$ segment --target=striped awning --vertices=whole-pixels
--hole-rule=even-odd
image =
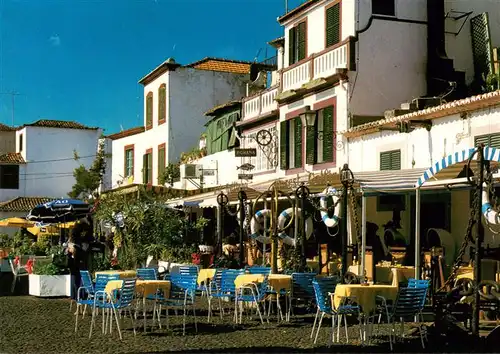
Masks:
[[[384,192],[390,192],[410,190],[415,190],[415,184],[418,179],[427,169],[421,168],[414,168],[416,169],[396,170],[390,170],[367,172],[353,172],[354,178],[362,190],[366,190]]]

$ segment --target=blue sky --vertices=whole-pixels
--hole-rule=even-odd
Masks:
[[[19,125],[41,119],[75,120],[84,124],[105,128],[107,134],[119,131],[121,125],[126,129],[142,124],[142,87],[136,81],[170,56],[182,65],[209,56],[252,61],[261,48],[259,59],[264,59],[266,46],[270,57],[274,50],[265,43],[283,34],[276,18],[284,13],[285,0],[29,0],[0,0],[0,93],[16,91],[21,95],[15,97],[14,124]],[[0,123],[12,124],[11,95],[0,95]],[[289,0],[290,9],[303,1]]]

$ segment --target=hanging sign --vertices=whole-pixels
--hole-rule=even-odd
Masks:
[[[247,180],[251,180],[253,179],[253,175],[251,174],[238,174],[238,179]]]
[[[256,157],[257,153],[257,152],[256,148],[235,148],[235,157]]]

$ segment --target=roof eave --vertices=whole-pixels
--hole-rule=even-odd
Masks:
[[[153,81],[164,73],[168,71],[174,71],[178,68],[182,66],[181,64],[164,62],[154,69],[149,73],[139,80],[138,83],[143,85],[144,86],[145,86]]]
[[[284,15],[283,15],[277,19],[278,23],[282,25],[286,22],[297,16],[310,7],[321,0],[309,0],[295,8]]]

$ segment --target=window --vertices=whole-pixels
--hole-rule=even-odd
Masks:
[[[257,132],[246,135],[245,144],[245,148],[256,148],[256,157],[246,157],[243,161],[243,163],[249,163],[256,167],[248,173],[256,173],[263,172],[271,170],[275,168],[275,156],[277,141],[277,139],[273,139],[269,145],[265,146],[259,146],[256,140],[257,136]],[[276,127],[264,128],[269,131],[273,137],[276,136]],[[240,173],[246,173],[244,170]]]
[[[154,93],[150,92],[147,94],[146,101],[146,128],[148,129],[152,128],[153,120],[153,94]]]
[[[372,14],[377,15],[395,16],[395,1],[393,0],[372,0]]]
[[[477,135],[474,139],[474,145],[476,146],[481,143],[485,145],[485,146],[489,146],[495,148],[500,148],[500,133],[495,133],[497,134],[490,134],[478,136]]]
[[[239,113],[233,112],[234,113],[229,113],[210,122],[206,130],[207,138],[206,136],[207,150],[208,154],[212,154],[232,148],[238,145],[238,142],[236,138],[236,133],[233,124],[239,120]]]
[[[152,176],[153,172],[152,163],[152,149],[148,149],[144,155],[143,156],[143,183],[146,184],[152,184]]]
[[[382,152],[380,154],[380,170],[400,170],[401,168],[401,151],[399,150],[394,150],[390,151]]]
[[[19,152],[22,152],[23,150],[23,134],[20,134],[19,137]]]
[[[290,119],[281,123],[280,130],[281,128],[280,137],[280,151],[281,169],[298,168],[303,167],[302,158],[302,123],[300,117],[295,117],[297,118]]]
[[[0,165],[0,189],[19,189],[19,165]]]
[[[334,105],[323,108],[317,111],[317,116],[314,129],[307,128],[306,136],[307,142],[306,147],[307,151],[306,156],[306,160],[307,164],[325,163],[334,161],[334,148],[336,144],[334,130]]]
[[[125,159],[124,164],[124,177],[129,177],[134,175],[134,146],[132,145],[128,145],[130,146],[125,146],[124,159]]]
[[[325,22],[325,33],[326,47],[339,43],[341,39],[341,3],[339,2],[327,8],[326,7]]]
[[[158,182],[160,179],[161,175],[164,173],[166,165],[166,144],[164,143],[158,146]],[[159,182],[157,183],[160,184]]]
[[[166,86],[167,85],[163,84],[159,87],[158,92],[158,125],[159,125],[166,122]]]
[[[307,30],[306,21],[303,21],[294,27],[289,30],[289,65],[293,64],[305,58],[306,57],[307,39]]]

